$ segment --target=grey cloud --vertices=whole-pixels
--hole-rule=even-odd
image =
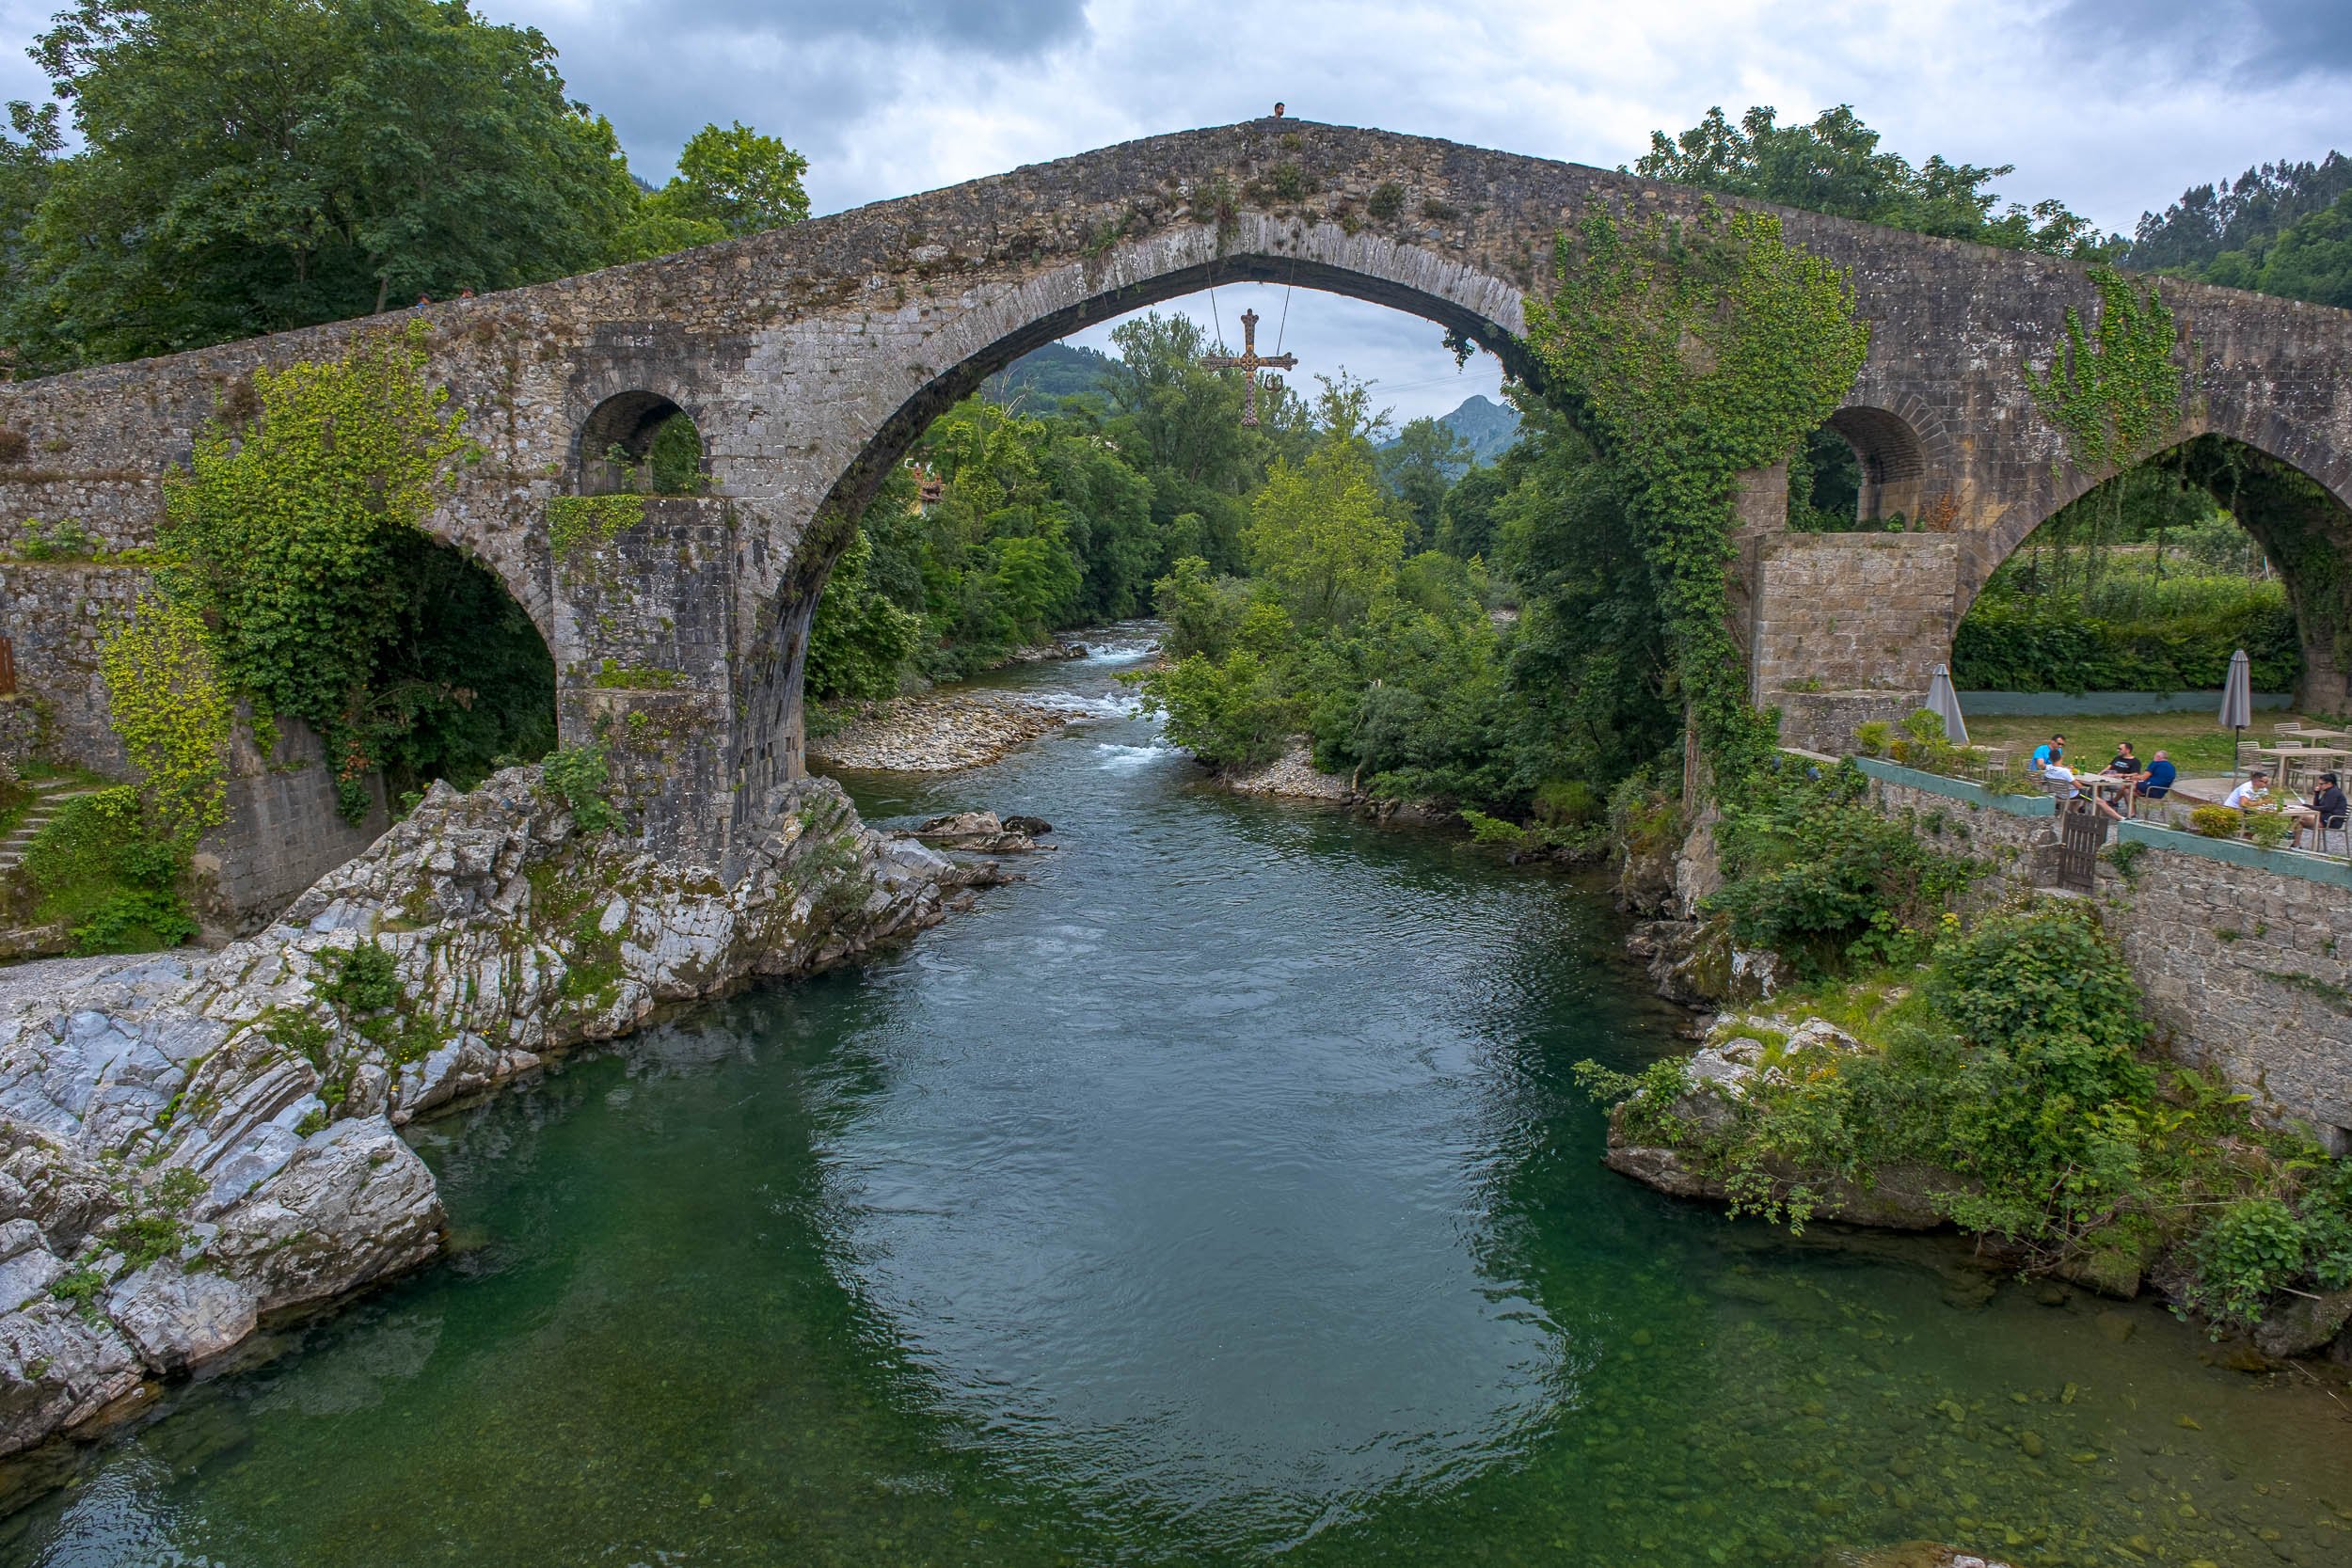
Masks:
[[[2131,54],[2161,59],[2185,75],[2218,76],[2260,84],[2282,83],[2309,75],[2352,73],[2352,8],[2341,0],[2065,0],[2051,18],[2059,34],[2099,52]]]
[[[1083,0],[759,0],[715,8],[703,0],[660,0],[643,20],[658,27],[771,38],[788,47],[814,40],[852,39],[890,44],[921,44],[977,50],[1003,58],[1022,58],[1084,36],[1087,27]]]

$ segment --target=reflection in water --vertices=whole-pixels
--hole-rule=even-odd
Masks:
[[[2188,1331],[2154,1311],[1987,1280],[1956,1243],[1877,1238],[1795,1241],[1660,1198],[1598,1169],[1599,1117],[1567,1087],[1566,1065],[1586,1054],[1631,1065],[1672,1044],[1673,1021],[1615,968],[1612,923],[1593,894],[1319,812],[1220,799],[1118,705],[1104,658],[1006,677],[1104,699],[1106,717],[977,776],[861,788],[870,816],[982,806],[1047,816],[1062,847],[965,916],[862,973],[739,1000],[418,1132],[458,1227],[450,1260],[292,1336],[288,1354],[184,1392],[179,1415],[103,1453],[78,1484],[0,1524],[0,1560],[56,1564],[1067,1563],[1817,1562],[1833,1548],[1931,1536],[1998,1550],[2022,1562],[2352,1562],[2352,1473],[2340,1410],[2321,1393],[2203,1366]]]

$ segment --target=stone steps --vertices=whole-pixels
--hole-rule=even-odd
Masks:
[[[90,787],[70,787],[62,782],[33,785],[37,798],[14,830],[0,841],[0,874],[16,869],[35,837],[60,814],[66,801],[98,792]]]

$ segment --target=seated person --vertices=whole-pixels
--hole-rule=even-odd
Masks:
[[[2118,742],[2116,753],[2104,770],[2108,773],[2131,776],[2136,776],[2142,770],[2130,741]]]
[[[2054,735],[2049,741],[2036,748],[2027,764],[2029,771],[2039,773],[2053,764],[2062,762],[2066,738],[2061,735]]]
[[[2328,771],[2320,774],[2310,801],[2295,813],[2298,829],[2309,827],[2316,830],[2313,847],[2323,847],[2318,833],[2341,832],[2347,827],[2348,801],[2336,772]]]
[[[2177,779],[2177,769],[2166,752],[2160,749],[2155,752],[2147,768],[2135,778],[2135,799],[2164,800]]]
[[[2120,821],[2122,815],[2106,801],[2094,796],[2085,797],[2076,781],[2078,777],[2061,762],[2053,761],[2044,768],[2042,775],[2044,783],[2061,803],[2061,810],[2068,809],[2071,802],[2085,799],[2101,813]]]
[[[2256,770],[2249,775],[2249,779],[2233,789],[2223,801],[2223,805],[2230,809],[2244,811],[2259,811],[2270,809],[2269,776],[2265,771]]]

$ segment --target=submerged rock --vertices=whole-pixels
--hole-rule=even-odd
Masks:
[[[1051,832],[1051,826],[1035,817],[1017,817],[1002,820],[993,813],[973,811],[947,815],[928,820],[910,832],[892,834],[895,839],[912,839],[935,847],[984,853],[1020,853],[1040,849],[1031,830],[1019,824],[1035,824],[1038,832]]]
[[[865,829],[837,785],[819,779],[786,785],[768,802],[770,828],[732,882],[610,835],[586,836],[535,768],[514,768],[464,795],[441,784],[367,852],[321,879],[267,929],[214,954],[60,961],[12,971],[0,990],[0,1455],[102,1422],[150,1379],[199,1366],[235,1346],[268,1314],[327,1300],[432,1257],[446,1224],[432,1176],[394,1127],[538,1067],[548,1053],[638,1028],[662,1009],[723,993],[760,976],[803,975],[943,918],[945,890],[989,881],[993,868],[961,869],[928,848]]]
[[[2265,1356],[2280,1359],[2310,1354],[2336,1340],[2352,1318],[2352,1289],[2291,1298],[2285,1306],[2266,1317],[2254,1332],[2254,1343]]]

